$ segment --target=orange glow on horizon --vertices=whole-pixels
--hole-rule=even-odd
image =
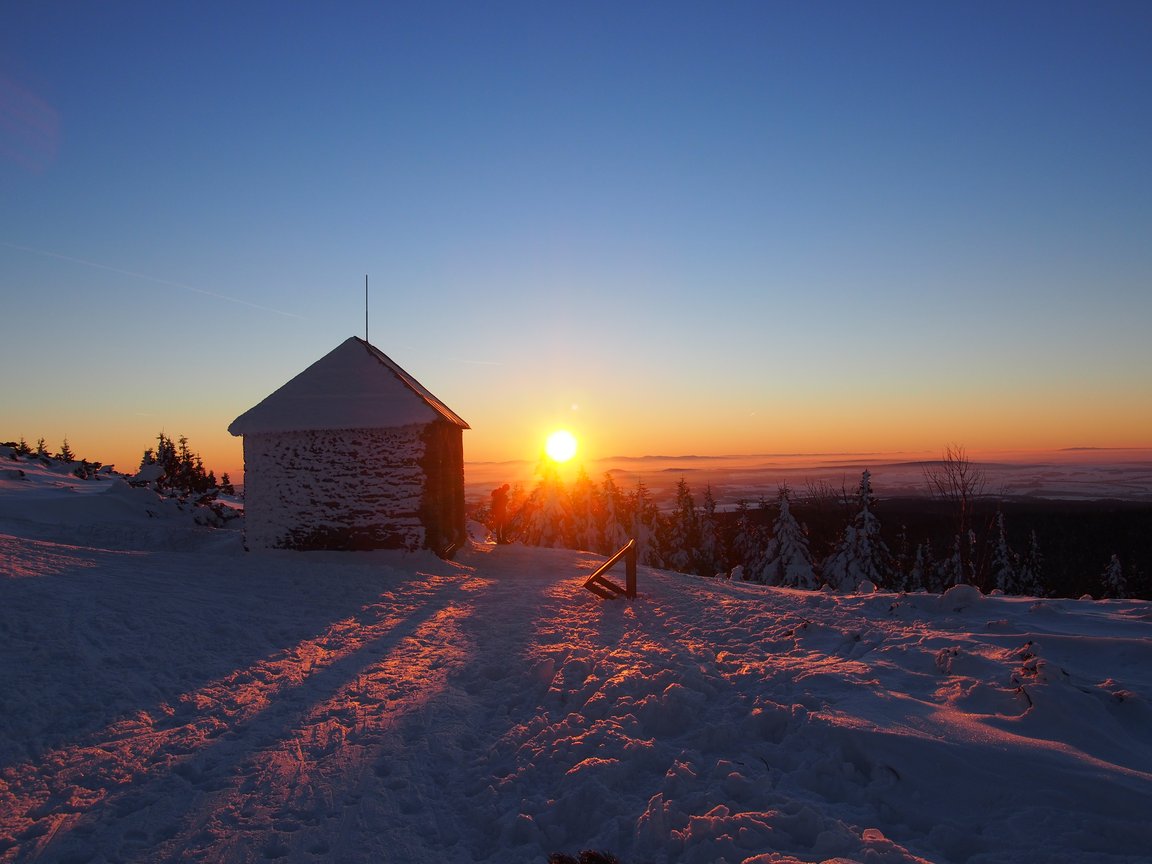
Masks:
[[[948,444],[961,444],[974,459],[1006,451],[1032,451],[1037,457],[1070,448],[1145,449],[1152,447],[1152,404],[1132,393],[1039,391],[1006,395],[990,391],[977,397],[972,391],[944,395],[906,381],[907,391],[890,386],[865,394],[838,392],[832,394],[785,392],[757,399],[735,397],[732,393],[708,394],[679,404],[671,394],[629,392],[627,399],[609,392],[598,398],[586,394],[578,401],[558,398],[543,406],[513,393],[496,399],[449,396],[472,426],[464,435],[464,456],[467,463],[545,460],[567,471],[605,459],[650,456],[759,456],[839,454],[906,454],[915,459],[937,458]],[[235,485],[243,482],[242,440],[225,431],[235,412],[197,404],[195,417],[157,410],[156,415],[72,413],[61,410],[13,415],[0,441],[25,439],[33,448],[41,435],[49,452],[56,452],[66,436],[76,456],[113,465],[119,472],[134,474],[145,449],[155,447],[157,433],[188,437],[189,446],[220,479],[227,472]],[[558,428],[570,431],[578,441],[578,452],[564,463],[556,462],[544,448],[545,439]]]

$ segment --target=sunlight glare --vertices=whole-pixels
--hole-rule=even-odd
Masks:
[[[545,447],[546,452],[549,458],[558,463],[566,462],[575,455],[577,448],[577,442],[574,436],[566,430],[557,430],[548,437]]]

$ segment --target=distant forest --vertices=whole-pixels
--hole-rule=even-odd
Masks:
[[[823,482],[796,489],[785,486],[755,501],[740,501],[733,510],[719,511],[709,486],[697,492],[681,477],[671,506],[658,507],[643,480],[624,490],[609,473],[597,484],[581,469],[574,481],[566,485],[553,467],[543,467],[533,488],[505,487],[506,502],[483,501],[472,515],[508,540],[533,545],[582,549],[608,555],[635,537],[642,564],[713,578],[728,578],[796,588],[850,590],[865,581],[885,590],[941,592],[958,583],[973,584],[983,591],[1043,597],[1133,597],[1152,600],[1152,503],[1109,500],[1067,501],[983,494],[981,473],[959,450],[949,450],[942,461],[925,470],[926,497],[879,498],[865,470],[856,489],[837,489]]]

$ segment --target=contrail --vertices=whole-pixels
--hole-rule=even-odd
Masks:
[[[282,310],[269,307],[177,282],[96,262],[54,252],[25,246],[4,241],[0,241],[1,246],[33,254],[65,261],[177,288],[256,309],[304,321],[304,316]]]

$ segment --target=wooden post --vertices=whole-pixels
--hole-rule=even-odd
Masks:
[[[593,572],[585,582],[583,587],[603,598],[608,599],[623,595],[633,600],[637,595],[636,588],[636,559],[635,540],[631,539],[607,561]],[[622,559],[621,558],[625,558],[626,572],[626,587],[621,587],[604,574]]]
[[[630,599],[635,599],[637,595],[637,555],[634,541],[630,541],[628,545],[628,551],[625,558],[626,572],[626,596]]]

